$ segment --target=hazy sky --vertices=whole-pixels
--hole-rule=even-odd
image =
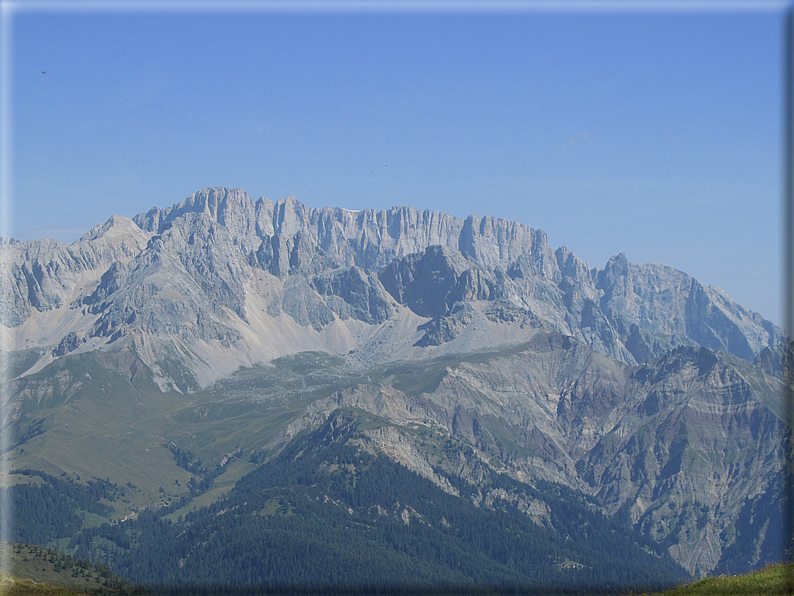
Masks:
[[[12,52],[5,74],[11,103],[11,236],[24,240],[47,236],[70,242],[114,213],[131,216],[155,206],[166,207],[207,186],[241,187],[255,198],[295,196],[306,205],[385,209],[398,204],[443,211],[463,217],[471,213],[506,217],[546,231],[553,249],[565,244],[592,267],[603,267],[609,257],[623,251],[631,262],[663,262],[722,288],[743,304],[781,323],[781,68],[783,3],[760,10],[713,8],[696,11],[630,4],[623,10],[595,2],[592,10],[551,3],[546,12],[529,3],[507,12],[482,3],[477,11],[421,2],[384,11],[360,10],[336,3],[287,13],[268,3],[239,11],[57,10],[22,1],[6,12]]]

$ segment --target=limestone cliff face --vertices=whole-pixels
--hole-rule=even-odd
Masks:
[[[633,324],[651,336],[686,338],[706,347],[729,352],[750,361],[765,347],[779,338],[781,333],[772,324],[734,302],[719,288],[705,286],[687,274],[657,263],[639,265],[630,263],[623,254],[611,259],[603,270],[597,273],[595,286],[600,291],[599,304],[602,311],[616,322],[616,329],[622,337],[630,337]]]
[[[455,304],[470,301],[486,301],[495,299],[497,280],[493,272],[480,266],[475,260],[453,249],[441,246],[432,246],[423,251],[401,259],[396,259],[378,276],[385,289],[399,302],[407,306],[418,315],[435,319],[449,315]]]
[[[255,202],[245,193],[237,189],[206,189],[193,194],[184,201],[166,209],[154,208],[147,213],[136,216],[133,220],[144,230],[157,234],[176,224],[186,213],[202,213],[228,228],[247,254],[275,246],[277,263],[274,267],[280,276],[303,271],[297,251],[300,245],[311,251],[321,250],[336,266],[357,266],[369,270],[376,270],[388,264],[394,257],[412,254],[433,245],[457,244],[464,221],[440,212],[401,207],[379,212],[369,209],[354,212],[339,208],[308,208],[291,196],[274,202],[263,198]]]
[[[126,263],[140,253],[146,246],[148,235],[142,231],[129,219],[121,216],[113,216],[106,222],[93,228],[75,243],[68,245],[49,239],[21,242],[12,241],[2,245],[7,269],[0,280],[2,287],[0,310],[0,323],[8,327],[16,327],[38,312],[45,312],[62,306],[73,296],[86,290],[86,285],[103,274],[113,263]]]
[[[486,216],[462,219],[438,212],[398,206],[387,211],[308,208],[293,198],[255,201],[240,189],[203,189],[169,208],[154,208],[131,219],[115,216],[69,246],[49,240],[5,243],[2,248],[9,266],[2,278],[2,323],[19,347],[49,347],[54,358],[69,352],[111,347],[124,337],[155,344],[178,341],[187,352],[199,350],[203,356],[184,361],[193,370],[197,361],[224,361],[224,366],[202,365],[201,377],[210,380],[248,362],[263,361],[313,345],[334,353],[353,353],[352,360],[411,358],[432,354],[527,340],[539,329],[555,330],[577,338],[595,350],[629,364],[648,361],[679,345],[701,345],[735,354],[749,361],[782,337],[778,328],[737,304],[716,287],[706,287],[684,273],[662,265],[629,263],[623,254],[612,258],[603,269],[590,269],[566,247],[552,251],[543,232],[515,222]],[[215,344],[224,351],[223,358],[212,358]]]

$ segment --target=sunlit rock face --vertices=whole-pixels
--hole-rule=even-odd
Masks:
[[[632,364],[649,360],[678,345],[701,345],[752,361],[766,346],[774,346],[781,337],[780,329],[734,302],[718,288],[706,287],[684,273],[659,264],[633,265],[622,254],[612,258],[603,269],[590,269],[566,247],[552,251],[543,232],[505,219],[475,216],[462,219],[438,212],[399,206],[387,211],[308,208],[294,198],[255,201],[240,189],[214,188],[201,190],[178,204],[129,218],[114,216],[69,246],[50,240],[4,243],[3,249],[8,267],[3,277],[2,322],[24,347],[54,346],[61,353],[107,346],[133,334],[146,334],[151,341],[203,342],[203,349],[216,342],[241,362],[265,360],[300,349],[308,341],[333,352],[363,351],[384,321],[417,317],[416,326],[400,324],[403,343],[439,351],[525,340],[540,328],[575,336],[595,350]],[[418,350],[390,353],[381,349],[378,358],[403,357]],[[292,341],[279,341],[278,334],[288,333]],[[512,328],[521,319],[521,334]]]

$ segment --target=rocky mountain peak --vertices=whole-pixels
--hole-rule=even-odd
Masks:
[[[141,230],[130,218],[124,216],[112,215],[107,221],[92,228],[77,241],[77,243],[88,242],[94,241],[103,238],[109,239],[127,236],[143,240],[148,240],[148,235]]]
[[[4,324],[19,331],[28,341],[56,347],[69,332],[93,341],[66,342],[78,351],[110,346],[121,337],[140,334],[168,343],[174,333],[185,342],[203,342],[200,349],[212,351],[216,341],[235,354],[223,362],[269,359],[319,341],[330,353],[365,351],[366,359],[404,357],[409,346],[418,357],[422,347],[440,351],[527,340],[538,328],[560,331],[628,364],[644,362],[678,345],[698,344],[731,352],[749,361],[783,336],[774,325],[741,307],[716,288],[707,288],[686,274],[661,264],[631,264],[623,253],[610,259],[603,270],[591,269],[564,246],[553,252],[543,231],[501,218],[472,215],[464,219],[439,212],[402,206],[383,211],[307,207],[294,197],[253,200],[244,190],[232,188],[206,188],[173,205],[128,218],[115,215],[70,246],[46,240],[3,245],[11,269],[4,278],[6,306]],[[43,324],[43,313],[75,305],[65,323]],[[358,328],[354,325],[386,325],[394,331]],[[87,319],[76,316],[76,304],[85,306]]]
[[[305,229],[307,222],[307,208],[294,197],[291,196],[277,201],[274,208],[273,218],[273,227],[276,233],[288,237],[292,237],[297,233]]]
[[[254,202],[244,190],[233,188],[207,188],[194,193],[181,202],[175,204],[171,207],[161,209],[155,206],[146,213],[137,215],[132,219],[141,229],[159,234],[172,225],[177,219],[190,213],[205,214],[213,221],[220,223],[236,233],[248,233],[255,221],[254,215],[256,207]]]

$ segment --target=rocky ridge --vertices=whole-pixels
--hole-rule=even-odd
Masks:
[[[397,207],[387,211],[308,208],[293,198],[255,201],[240,189],[204,189],[167,209],[154,208],[131,219],[115,215],[71,245],[45,240],[3,244],[8,271],[2,278],[2,334],[19,348],[34,348],[41,352],[39,368],[58,355],[134,343],[149,366],[168,353],[177,353],[200,387],[238,367],[314,347],[333,353],[350,353],[350,361],[364,364],[526,340],[539,329],[555,330],[582,340],[592,348],[629,364],[643,363],[677,345],[704,345],[752,361],[765,347],[776,344],[783,334],[772,323],[738,305],[716,287],[707,287],[684,273],[660,264],[637,265],[618,254],[602,268],[590,269],[565,246],[552,251],[543,232],[516,222],[485,216],[462,219],[434,211]],[[173,379],[162,378],[163,385],[178,388]]]

